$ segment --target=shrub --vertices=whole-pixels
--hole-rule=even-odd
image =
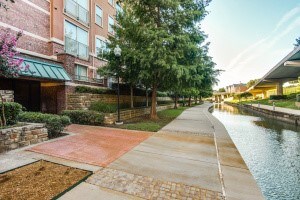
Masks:
[[[299,102],[300,102],[300,95],[299,93],[296,97],[296,101]]]
[[[20,113],[21,113],[22,109],[22,105],[21,105],[17,103],[11,102],[8,102],[4,103],[4,111],[7,124],[8,125],[12,125],[16,124]],[[2,109],[2,104],[0,104],[0,109]]]
[[[49,138],[53,138],[59,136],[59,134],[63,131],[64,127],[65,127],[70,124],[70,118],[66,116],[63,116],[51,114],[45,114],[37,112],[22,112],[19,116],[19,120],[23,122],[38,123],[42,123],[46,124],[46,128],[48,129]]]
[[[115,94],[115,91],[113,90],[109,90],[98,88],[94,88],[83,86],[78,86],[76,87],[75,88],[75,92],[78,93],[84,93],[99,94]]]
[[[285,95],[271,95],[270,98],[270,100],[280,100],[287,99],[287,96]]]
[[[90,125],[102,125],[104,121],[104,117],[103,113],[98,112],[94,111],[86,110],[66,110],[62,112],[62,115],[68,116],[71,120],[71,122],[75,124]]]
[[[89,106],[89,110],[100,112],[107,113],[113,113],[117,112],[117,105],[115,104],[111,104],[105,103],[98,101],[91,103],[90,108]],[[122,105],[123,108],[126,107]]]

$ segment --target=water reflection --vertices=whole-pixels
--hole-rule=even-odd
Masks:
[[[293,125],[267,118],[245,110],[226,105],[220,104],[215,106],[214,114],[225,126],[240,152],[248,166],[261,188],[267,200],[268,199],[274,200],[289,199],[300,199],[300,128]]]

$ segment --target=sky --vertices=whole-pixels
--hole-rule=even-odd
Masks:
[[[219,78],[220,82],[215,89],[227,86],[236,83],[245,83],[252,79],[261,78],[273,67],[290,52],[293,50],[296,37],[300,37],[300,0],[213,0],[208,8],[209,14],[202,23],[202,29],[208,36],[207,42],[210,42],[210,54],[217,65],[216,68],[225,70]]]

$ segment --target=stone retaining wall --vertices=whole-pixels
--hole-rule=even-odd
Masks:
[[[14,102],[14,91],[6,90],[0,90],[0,93],[1,95],[4,100],[4,102]],[[2,102],[2,101],[0,97],[0,102]]]
[[[265,116],[273,118],[289,123],[297,125],[297,126],[300,125],[300,116],[298,115],[290,114],[277,111],[270,110],[262,108],[255,107],[250,105],[242,104],[238,104],[226,102],[226,104],[233,106],[235,106],[246,109],[252,111],[256,112]]]
[[[98,94],[80,93],[72,93],[68,94],[67,95],[67,110],[87,110],[91,104],[93,102],[100,101],[104,103],[108,103],[115,104],[117,103],[117,95]],[[125,95],[121,95],[120,98],[120,103],[123,104],[130,104],[131,99],[130,96]],[[146,102],[146,97],[140,96],[134,96],[134,102],[137,103],[142,103]],[[166,97],[158,97],[157,100],[160,101],[172,101],[172,98]],[[149,97],[149,102],[151,101],[151,97]]]
[[[120,111],[120,116],[121,120],[127,120],[132,118],[139,117],[145,115],[150,114],[150,109],[152,108],[148,107],[150,108],[141,108],[128,110],[124,110]],[[104,124],[114,124],[117,119],[117,113],[108,113],[110,114],[105,114]],[[172,103],[171,105],[157,106],[157,111],[160,111],[172,108],[175,106]]]
[[[48,140],[48,132],[44,124],[30,124],[20,127],[16,127],[5,129],[0,130],[0,153],[8,151],[27,146],[34,144],[40,143]]]

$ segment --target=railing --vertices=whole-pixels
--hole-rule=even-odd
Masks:
[[[82,59],[88,59],[89,55],[89,50],[88,46],[77,41],[66,36],[65,37],[65,52],[76,56]]]
[[[74,80],[87,82],[91,83],[104,84],[104,79],[90,78],[86,76],[74,75]]]
[[[72,0],[65,0],[65,6],[64,11],[68,14],[72,15],[74,17],[79,21],[84,23],[85,24],[89,25],[89,11],[84,8],[81,6],[76,2]]]

